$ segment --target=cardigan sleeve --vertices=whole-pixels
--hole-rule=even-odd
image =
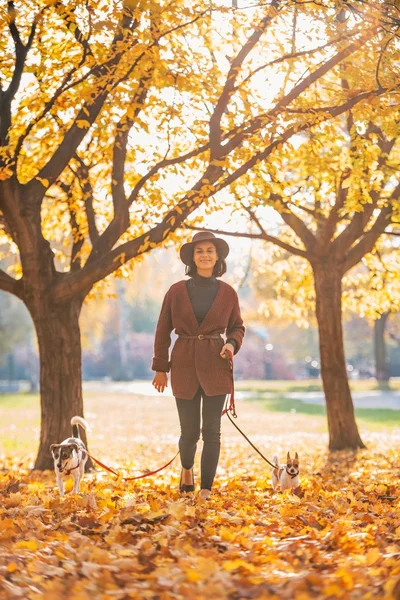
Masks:
[[[234,340],[235,343],[234,354],[237,354],[242,344],[243,339],[245,330],[241,316],[238,296],[235,290],[235,295],[234,304],[230,315],[226,332],[227,341]]]
[[[237,343],[235,339],[231,338],[228,338],[226,341],[226,343],[230,343],[233,346],[234,350],[235,351],[237,347]]]
[[[171,342],[171,333],[173,329],[171,311],[171,303],[169,290],[165,296],[162,305],[155,333],[153,362],[152,360],[152,371],[169,372],[170,368],[169,355],[169,349]]]

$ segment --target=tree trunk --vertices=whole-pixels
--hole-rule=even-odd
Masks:
[[[379,319],[375,320],[374,325],[374,345],[376,380],[381,384],[388,385],[389,379],[388,365],[386,359],[385,327],[390,313],[386,312],[381,315]]]
[[[355,419],[353,403],[348,381],[343,339],[341,301],[342,291],[341,285],[342,277],[340,270],[333,264],[321,264],[314,268],[314,274],[316,298],[316,314],[318,323],[321,370],[321,374],[326,401],[329,436],[329,450],[336,450],[348,448],[354,449],[365,447],[360,437]]]
[[[81,346],[79,318],[82,303],[81,299],[75,299],[60,307],[44,303],[39,314],[32,314],[37,334],[40,358],[41,427],[40,445],[34,468],[43,470],[53,468],[53,463],[50,452],[50,444],[55,443],[60,443],[72,434],[72,429],[70,423],[71,418],[76,415],[83,416],[82,382],[81,359]],[[80,429],[81,438],[86,443],[85,433]]]

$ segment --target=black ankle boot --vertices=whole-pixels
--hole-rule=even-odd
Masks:
[[[182,472],[184,471],[181,471],[181,474],[179,486],[179,490],[181,493],[186,492],[190,492],[194,491],[195,487],[194,486],[194,478],[193,467],[192,470],[192,484],[182,484]]]

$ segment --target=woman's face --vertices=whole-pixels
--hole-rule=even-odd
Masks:
[[[218,259],[218,254],[215,245],[211,242],[205,241],[196,243],[194,250],[193,256],[194,262],[197,268],[197,272],[201,275],[203,271],[205,275],[212,273],[215,265]]]

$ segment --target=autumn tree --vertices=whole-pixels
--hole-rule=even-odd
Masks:
[[[293,257],[290,282],[283,280],[278,292],[291,295],[291,300],[300,313],[304,313],[310,303],[314,304],[319,333],[321,373],[326,400],[331,449],[364,447],[357,428],[347,374],[342,329],[342,297],[344,277],[351,278],[351,270],[368,254],[374,250],[378,241],[385,231],[391,231],[398,221],[400,211],[399,130],[398,115],[391,109],[392,101],[389,96],[383,101],[361,104],[338,119],[313,128],[306,134],[302,134],[294,144],[287,143],[279,152],[274,152],[267,165],[259,165],[236,185],[234,193],[234,210],[245,210],[258,231],[254,233],[235,233],[271,243],[279,247],[281,252]],[[261,215],[265,207],[272,207],[281,222],[280,234],[272,235]],[[350,87],[348,80],[340,79],[340,85]],[[229,232],[219,229],[220,234]]]
[[[20,0],[1,7],[0,167],[0,204],[1,242],[20,258],[16,270],[0,273],[0,288],[19,297],[27,306],[36,328],[41,362],[41,441],[35,468],[50,467],[49,445],[69,435],[71,415],[83,413],[81,382],[81,350],[79,318],[83,300],[91,295],[94,285],[112,273],[128,274],[130,259],[139,260],[154,247],[177,239],[175,232],[203,202],[212,209],[211,197],[253,169],[258,176],[271,155],[294,135],[324,121],[336,118],[363,102],[379,103],[379,98],[390,98],[394,67],[383,61],[399,22],[396,8],[387,2],[364,1],[344,22],[338,2],[314,3],[274,0],[250,11],[232,11],[200,1],[165,3],[148,0],[71,0]],[[333,97],[317,93],[336,78],[339,70],[345,70],[352,87],[338,86]],[[318,264],[319,285],[339,292],[338,283],[328,285]],[[308,244],[315,244],[315,234],[302,231]],[[379,79],[370,75],[383,65],[386,74]],[[322,320],[334,306],[319,306]],[[338,383],[332,382],[340,395],[344,384],[341,374]],[[339,206],[327,223],[331,229]],[[363,227],[357,220],[351,231]]]
[[[356,269],[352,276],[348,278],[344,292],[344,300],[346,307],[354,313],[367,318],[373,325],[375,372],[376,379],[381,386],[387,387],[390,379],[386,340],[388,325],[390,321],[390,316],[400,312],[400,255],[396,235],[398,230],[395,222],[388,235],[383,235],[373,252],[365,257],[360,268]]]

